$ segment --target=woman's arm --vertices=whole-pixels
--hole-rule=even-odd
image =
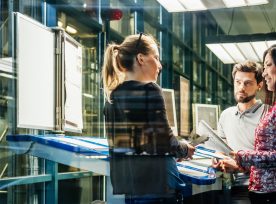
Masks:
[[[276,152],[275,150],[269,151],[246,151],[240,150],[242,151],[238,151],[235,157],[238,165],[243,168],[248,168],[251,166],[255,166],[259,168],[269,168],[276,167]]]
[[[237,162],[239,166],[246,168],[247,168],[251,166],[255,166],[261,168],[267,168],[276,167],[276,150],[275,146],[276,142],[276,125],[275,127],[276,121],[276,105],[273,106],[273,107],[265,116],[260,122],[258,126],[255,131],[256,136],[255,137],[255,144],[256,150],[254,151],[243,151],[241,150],[237,152],[236,157]]]
[[[194,152],[194,147],[184,142],[180,142],[173,133],[173,132],[170,127],[169,124],[167,117],[167,112],[165,106],[164,98],[163,97],[162,90],[157,84],[151,83],[150,82],[150,86],[148,94],[148,113],[149,123],[153,126],[155,127],[155,131],[157,135],[159,142],[160,145],[168,145],[168,149],[170,153],[174,154],[177,158],[191,158]]]

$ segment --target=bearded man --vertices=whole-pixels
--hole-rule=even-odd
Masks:
[[[254,132],[260,120],[268,110],[269,106],[256,99],[257,92],[261,90],[263,83],[262,73],[263,69],[260,64],[250,61],[246,61],[243,63],[234,64],[232,75],[234,82],[234,94],[237,105],[226,109],[221,113],[218,125],[218,135],[227,141],[227,142],[234,152],[241,150],[254,150]],[[249,174],[245,173],[233,174],[234,180],[232,184],[231,195],[231,203],[240,203],[245,204],[250,203],[248,192],[248,188]]]
[[[256,97],[257,91],[260,91],[263,85],[263,81],[262,74],[263,69],[261,65],[257,63],[250,61],[246,61],[242,63],[235,64],[233,68],[232,75],[234,82],[234,94],[237,105],[232,107],[228,108],[221,113],[218,125],[218,134],[220,137],[225,138],[230,147],[235,151],[242,150],[254,150],[254,133],[255,129],[261,118],[265,114],[269,107],[269,106],[262,103],[261,100],[257,100]]]

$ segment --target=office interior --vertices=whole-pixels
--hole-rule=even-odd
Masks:
[[[232,68],[235,61],[226,63],[216,55],[206,46],[209,38],[221,40],[220,36],[234,36],[237,41],[245,36],[249,39],[257,34],[263,34],[263,40],[271,41],[276,40],[275,30],[276,1],[268,0],[265,4],[195,10],[170,12],[156,0],[5,0],[0,0],[0,152],[0,203],[6,204],[43,204],[66,203],[83,204],[101,201],[108,203],[108,176],[92,170],[82,169],[82,166],[59,162],[31,154],[29,150],[18,153],[21,147],[11,146],[7,137],[27,135],[46,135],[50,134],[104,139],[106,138],[103,112],[104,100],[101,77],[101,67],[105,47],[110,42],[121,43],[125,36],[142,32],[153,35],[158,41],[162,66],[162,72],[157,83],[165,90],[173,91],[173,96],[167,97],[174,102],[172,108],[168,101],[171,117],[171,125],[176,127],[176,134],[181,138],[191,140],[192,131],[196,128],[198,118],[203,113],[206,120],[210,120],[210,126],[215,129],[220,112],[230,106],[236,105],[233,93]],[[19,125],[20,121],[19,106],[19,88],[28,95],[21,97],[30,99],[35,105],[39,99],[48,105],[48,97],[42,98],[43,94],[39,89],[37,93],[29,93],[17,78],[21,77],[19,66],[22,61],[16,61],[19,49],[14,43],[19,30],[15,30],[15,12],[38,23],[45,28],[60,31],[78,45],[81,49],[81,101],[81,128],[77,129],[63,128],[61,122],[58,128],[56,120],[53,128],[46,128],[42,125]],[[35,52],[39,57],[43,56],[43,52],[36,52],[32,46],[28,51],[28,44],[40,36],[30,34],[25,42],[26,49],[20,51],[27,55]],[[29,77],[25,83],[33,80],[38,84],[45,76],[37,72],[36,79]],[[91,163],[100,158],[91,158]],[[29,148],[36,145],[34,141]],[[34,112],[34,117],[40,113]],[[28,115],[26,108],[24,114]]]

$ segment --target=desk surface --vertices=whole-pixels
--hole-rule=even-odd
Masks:
[[[76,153],[81,154],[92,156],[95,155],[107,156],[109,155],[108,150],[108,146],[107,141],[106,139],[87,137],[68,136],[58,135],[8,135],[7,137],[7,141],[12,142],[32,142],[42,144],[46,146],[49,146]]]
[[[107,139],[102,138],[56,135],[8,135],[7,140],[12,148],[19,153],[18,149],[23,149],[22,153],[28,153],[34,156],[40,157],[61,163],[96,172],[105,175],[109,175],[108,150],[108,144]],[[195,163],[187,161],[177,163],[180,175],[185,181],[188,181],[194,184],[203,185],[207,185],[215,183],[216,177],[212,170],[206,166],[200,166],[200,159]],[[98,164],[100,160],[106,163],[103,163]],[[204,160],[202,164],[207,161]]]

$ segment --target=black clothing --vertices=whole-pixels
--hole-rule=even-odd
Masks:
[[[156,83],[143,83],[136,81],[127,81],[120,85],[112,92],[111,97],[112,103],[106,102],[104,111],[107,127],[107,131],[110,147],[117,149],[118,148],[129,148],[133,151],[138,154],[145,152],[149,154],[165,154],[167,153],[175,155],[177,157],[185,157],[187,154],[187,146],[183,144],[180,144],[172,132],[167,119],[166,110],[161,88]]]
[[[136,81],[126,81],[115,89],[111,94],[111,103],[106,102],[104,112],[105,116],[107,133],[110,149],[111,181],[113,186],[114,194],[121,194],[123,193],[133,195],[156,193],[163,193],[168,191],[168,180],[167,157],[177,156],[178,157],[185,157],[187,154],[187,146],[184,144],[180,144],[172,132],[167,119],[166,110],[161,88],[156,83],[143,83]]]
[[[276,192],[266,193],[260,193],[249,191],[249,195],[251,203],[252,204],[276,204]]]

